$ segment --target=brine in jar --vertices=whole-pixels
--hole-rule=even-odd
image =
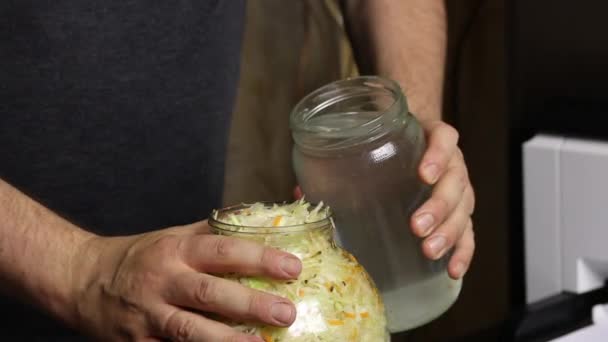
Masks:
[[[393,332],[409,330],[437,318],[454,303],[460,292],[461,280],[453,280],[447,274],[448,255],[438,260],[429,260],[422,253],[421,240],[413,234],[409,225],[413,213],[429,196],[432,189],[420,180],[417,169],[426,146],[422,129],[414,116],[409,112],[405,98],[399,86],[393,81],[379,77],[357,77],[332,83],[317,90],[304,98],[293,110],[290,120],[294,140],[293,159],[296,176],[304,194],[312,201],[324,200],[335,212],[336,227],[341,245],[355,255],[371,275],[382,294],[386,304],[389,330]]]

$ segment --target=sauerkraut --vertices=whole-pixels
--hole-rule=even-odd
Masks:
[[[368,275],[352,255],[337,247],[333,241],[333,228],[329,208],[320,203],[314,207],[303,199],[289,204],[272,204],[256,203],[233,210],[214,212],[212,218],[216,221],[229,225],[229,233],[224,226],[221,233],[256,240],[291,253],[302,259],[303,268],[298,280],[280,281],[256,277],[224,276],[249,287],[288,298],[295,304],[297,311],[296,321],[288,328],[281,328],[251,324],[247,322],[228,322],[238,330],[261,337],[267,342],[301,342],[318,341],[383,342],[389,340],[383,304],[377,290]],[[309,229],[305,228],[312,224],[316,225]],[[255,228],[254,233],[246,228]]]

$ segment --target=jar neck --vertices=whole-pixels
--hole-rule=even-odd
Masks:
[[[304,98],[299,102],[291,113],[290,122],[293,137],[296,145],[301,148],[319,152],[345,149],[374,141],[396,130],[401,129],[406,126],[411,117],[409,113],[406,100],[398,84],[391,80],[373,76],[363,76],[344,80],[331,83],[315,91]]]
[[[209,222],[211,233],[218,235],[236,236],[256,238],[259,237],[266,238],[270,237],[279,239],[288,236],[308,236],[313,235],[321,237],[329,241],[333,241],[333,223],[329,220],[324,220],[318,224],[314,222],[314,226],[307,227],[311,224],[305,224],[300,226],[280,227],[259,227],[235,226],[216,221],[210,221]],[[226,226],[235,227],[233,228],[226,228]]]
[[[235,237],[257,242],[265,245],[271,247],[291,253],[302,259],[310,257],[309,252],[309,245],[314,244],[316,249],[321,250],[336,248],[336,246],[333,235],[333,226],[328,224],[327,226],[314,229],[307,229],[295,231],[278,233],[274,232],[270,233],[252,233],[248,232],[219,229],[211,225],[211,230],[213,234]],[[276,230],[282,228],[273,228]]]
[[[217,219],[241,209],[245,206],[235,206],[220,210],[216,215],[212,215],[208,221],[213,234],[220,235],[231,236],[259,242],[269,246],[288,251],[295,251],[301,248],[302,243],[307,240],[329,247],[335,246],[334,235],[334,224],[331,216],[316,222],[307,223],[299,225],[272,227],[255,227],[230,224]]]

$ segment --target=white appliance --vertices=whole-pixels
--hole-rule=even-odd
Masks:
[[[579,294],[602,287],[608,278],[608,142],[588,140],[560,136],[538,135],[525,143],[523,149],[526,286],[526,302],[531,304],[564,292]],[[583,341],[608,341],[607,307],[600,304],[594,310],[593,325],[560,338],[558,342]]]

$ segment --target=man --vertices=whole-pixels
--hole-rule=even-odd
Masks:
[[[296,278],[302,267],[297,257],[248,242],[208,235],[208,224],[200,219],[219,205],[228,125],[237,79],[245,2],[233,0],[157,2],[135,0],[94,2],[67,0],[59,2],[33,1],[6,1],[0,7],[0,201],[0,270],[6,315],[2,333],[29,340],[62,340],[78,337],[63,326],[103,340],[261,341],[254,337],[242,335],[205,316],[207,311],[235,318],[244,318],[284,327],[295,320],[295,309],[288,300],[251,290],[210,275],[228,272],[264,275],[282,279]],[[344,11],[363,70],[391,77],[406,87],[410,104],[426,130],[429,146],[420,167],[421,178],[435,186],[433,197],[416,212],[410,223],[415,234],[425,238],[422,247],[429,258],[437,258],[456,246],[448,268],[451,277],[462,277],[475,249],[470,216],[474,206],[473,193],[454,129],[440,121],[442,74],[445,50],[445,14],[441,0],[363,0],[344,2]],[[26,302],[61,324],[22,306]]]

